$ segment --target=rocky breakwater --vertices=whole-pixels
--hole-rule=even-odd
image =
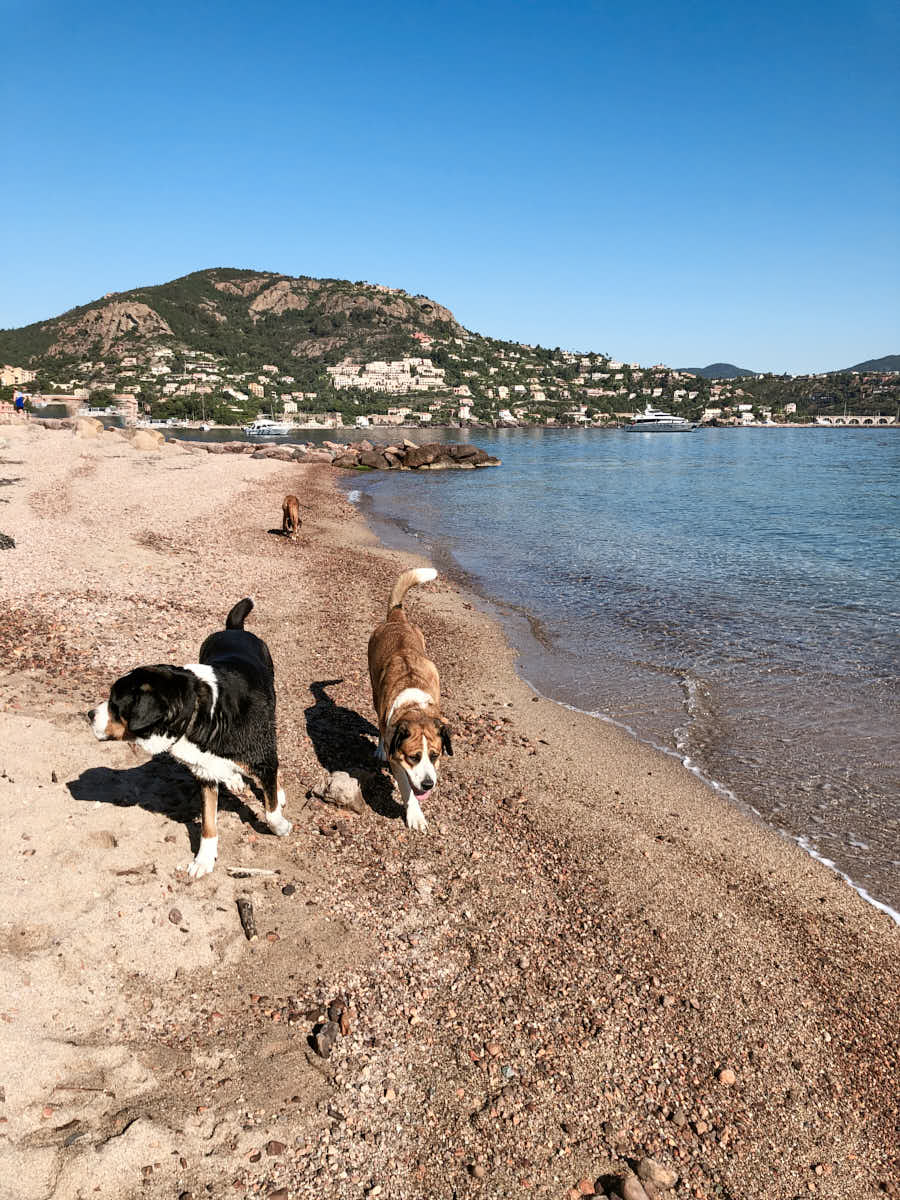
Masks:
[[[244,454],[257,459],[269,458],[302,463],[322,463],[349,470],[421,470],[472,469],[501,465],[500,459],[469,443],[430,443],[419,445],[405,438],[401,443],[376,447],[368,440],[350,444],[327,441],[321,444],[304,443],[291,445],[271,443],[177,441],[186,450],[218,454]]]
[[[129,443],[133,449],[144,451],[160,450],[165,444],[167,439],[159,429],[139,426],[120,427],[116,426],[105,427],[102,421],[92,417],[83,416],[72,418],[34,418],[28,424],[30,428],[49,430],[71,430],[77,439],[98,440],[105,443],[124,442]]]

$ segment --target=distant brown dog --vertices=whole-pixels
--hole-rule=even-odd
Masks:
[[[419,804],[435,789],[440,753],[452,754],[450,734],[440,715],[440,684],[437,668],[426,656],[422,632],[408,620],[402,606],[404,595],[411,586],[433,580],[437,573],[433,568],[415,568],[402,573],[395,582],[389,601],[387,617],[372,633],[368,647],[368,658],[374,705],[378,718],[380,737],[377,755],[387,761],[398,785],[405,808],[406,822],[411,829],[424,833],[428,826]]]
[[[291,493],[284,498],[282,507],[283,517],[282,531],[285,536],[295,537],[301,527],[300,506],[298,498]]]

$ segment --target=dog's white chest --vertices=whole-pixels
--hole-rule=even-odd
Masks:
[[[136,739],[141,748],[151,755],[167,752],[174,758],[188,767],[197,778],[208,783],[221,783],[233,791],[241,791],[244,785],[243,778],[239,769],[232,761],[203,750],[185,738],[173,740],[156,735],[146,739]]]

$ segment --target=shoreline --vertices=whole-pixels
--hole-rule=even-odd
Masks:
[[[520,429],[527,430],[559,430],[570,432],[576,430],[614,432],[623,430],[628,422],[580,423],[571,425],[519,422],[513,424],[502,422],[493,423],[468,421],[464,424],[457,423],[416,425],[398,424],[378,424],[366,426],[345,425],[293,424],[291,431],[282,437],[290,437],[295,433],[354,434],[365,438],[371,434],[414,433],[420,438],[431,430],[443,433],[451,431],[471,432]],[[885,424],[821,424],[813,420],[808,422],[738,423],[698,423],[695,430],[774,429],[900,429],[900,422]],[[276,446],[285,442],[280,439],[268,440],[247,435],[243,424],[224,425],[201,421],[171,424],[139,421],[136,428],[148,428],[171,434],[205,432],[239,434],[252,444],[263,446]],[[39,421],[60,419],[40,415],[40,410],[29,414],[29,418]],[[65,419],[75,420],[80,416],[90,415],[98,419],[104,415],[101,410],[89,414],[81,413]],[[121,420],[121,414],[114,412],[108,416]]]
[[[794,843],[808,856],[831,871],[867,903],[900,927],[900,910],[872,895],[865,885],[856,881],[832,860],[815,849],[809,842],[808,835],[780,827],[726,783],[704,770],[677,746],[668,746],[641,732],[624,720],[600,711],[585,708],[564,699],[547,695],[516,667],[518,676],[540,697],[567,710],[581,713],[623,731],[638,743],[653,751],[674,758],[689,773],[727,803],[788,843]],[[535,633],[541,619],[520,605],[514,606],[501,598],[490,594],[479,581],[456,562],[446,545],[439,545],[432,548],[445,562],[444,573],[462,589],[475,597],[485,612],[504,627],[506,638],[512,637],[512,624],[522,620],[529,628],[529,636],[543,645]],[[395,533],[385,544],[394,549],[419,554],[418,534],[399,519],[375,511],[370,496],[356,487],[352,480],[340,480],[338,484],[378,537],[378,528]]]
[[[673,1196],[878,1196],[896,1177],[897,934],[890,922],[797,848],[747,819],[670,759],[595,718],[540,698],[519,675],[504,632],[467,591],[443,579],[410,595],[409,609],[439,666],[455,751],[427,808],[429,836],[410,835],[375,764],[364,647],[397,572],[412,557],[380,546],[327,467],[199,454],[173,446],[142,454],[115,438],[84,444],[63,433],[37,430],[9,438],[9,503],[0,508],[0,526],[17,540],[0,583],[6,617],[0,681],[0,787],[6,811],[2,991],[13,998],[0,1037],[5,1062],[2,1180],[16,1180],[16,1200],[115,1188],[118,1197],[213,1193],[335,1197],[567,1196],[585,1178],[621,1177],[632,1160],[648,1153],[679,1173]],[[198,809],[195,786],[166,764],[93,739],[81,712],[138,661],[187,662],[239,593],[257,597],[249,625],[268,641],[276,660],[280,742],[293,835],[275,840],[240,802],[224,806],[217,871],[191,885],[181,872]],[[362,770],[368,809],[346,816],[307,795],[328,770]],[[336,995],[348,997],[352,1028],[325,1060],[306,1045],[315,1019]],[[270,534],[286,490],[300,494],[304,524],[296,544]],[[233,913],[235,896],[251,894],[262,938],[248,944]],[[242,864],[280,873],[239,880],[226,871]]]

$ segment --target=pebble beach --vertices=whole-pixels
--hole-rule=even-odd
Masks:
[[[427,806],[428,835],[407,831],[388,775],[379,770],[365,651],[397,573],[416,562],[379,544],[325,463],[218,454],[182,442],[139,449],[115,431],[85,438],[32,421],[0,428],[0,545],[0,603],[0,835],[6,867],[0,886],[0,1196],[11,1200],[255,1196],[289,1200],[619,1196],[746,1200],[899,1196],[900,930],[830,871],[729,804],[676,762],[613,727],[536,695],[519,677],[501,629],[463,589],[442,579],[410,593],[406,606],[439,669],[454,751]],[[200,643],[243,595],[256,601],[247,626],[266,640],[275,658],[279,741],[292,835],[271,837],[252,801],[222,798],[218,867],[195,882],[185,872],[199,837],[198,784],[174,762],[94,739],[85,716],[119,675],[140,663],[195,662]],[[358,779],[365,802],[358,813],[321,800],[338,770]],[[302,526],[296,540],[280,537],[281,500],[288,491],[300,497]],[[248,940],[236,902],[250,901],[258,936]]]

